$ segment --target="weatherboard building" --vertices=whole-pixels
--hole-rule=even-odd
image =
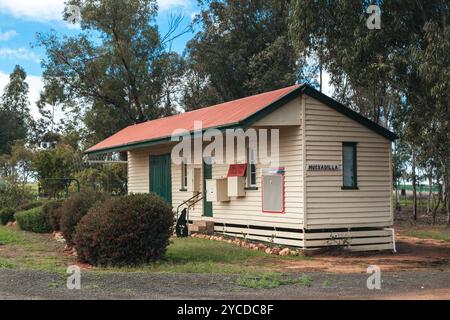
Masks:
[[[243,237],[247,239],[300,247],[309,250],[335,245],[354,250],[395,250],[393,222],[391,142],[397,138],[395,134],[362,116],[306,84],[293,86],[127,127],[87,150],[87,154],[127,152],[128,193],[155,192],[172,205],[178,216],[183,212],[187,213],[190,231],[212,231],[230,236]],[[209,161],[173,161],[172,152],[179,142],[173,140],[173,133],[181,129],[189,134],[195,135],[195,125],[199,121],[204,131],[212,128],[222,131],[233,128],[259,132],[276,129],[279,143],[276,163],[254,160],[252,146],[246,143],[245,158],[227,162]],[[207,148],[207,143],[203,142],[201,148]]]

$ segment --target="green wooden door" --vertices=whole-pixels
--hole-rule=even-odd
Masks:
[[[212,168],[211,164],[206,164],[204,161],[203,164],[203,211],[203,215],[208,217],[212,217],[213,215],[213,207],[212,202],[206,201],[206,180],[212,178]]]
[[[166,155],[150,156],[149,163],[149,174],[150,176],[149,191],[157,194],[167,201],[171,206],[172,202],[172,196],[171,173],[171,160],[170,153]]]

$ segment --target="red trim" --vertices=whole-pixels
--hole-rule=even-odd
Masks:
[[[243,177],[245,176],[247,164],[231,164],[229,167],[227,175],[227,177],[232,177],[236,176],[239,177]]]
[[[283,173],[282,178],[282,197],[283,195],[282,204],[282,211],[277,211],[263,210],[264,190],[263,191],[264,185],[262,182],[263,176],[261,176],[261,208],[263,213],[268,213],[285,214],[285,176]]]

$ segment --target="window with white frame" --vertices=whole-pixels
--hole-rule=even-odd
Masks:
[[[188,180],[187,173],[187,165],[186,160],[183,160],[181,164],[181,190],[187,190],[187,184]]]
[[[249,148],[247,154],[247,170],[246,168],[247,183],[246,183],[248,188],[255,188],[256,186],[256,150],[252,148]]]

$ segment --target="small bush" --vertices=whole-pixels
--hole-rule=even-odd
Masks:
[[[35,196],[32,191],[30,187],[24,187],[20,184],[16,182],[8,180],[0,180],[0,208],[12,208],[14,209],[24,203],[30,202]]]
[[[47,223],[52,230],[53,231],[59,231],[60,229],[60,223],[62,211],[61,212],[61,207],[64,201],[65,200],[51,200],[44,205],[42,209],[47,221]]]
[[[22,230],[34,232],[39,233],[45,233],[50,232],[50,228],[48,224],[45,216],[43,212],[42,207],[33,208],[28,210],[15,213],[15,218],[19,226]]]
[[[40,207],[44,204],[43,203],[42,201],[32,201],[34,202],[29,202],[18,206],[16,209],[16,211],[26,211],[35,208]]]
[[[99,192],[83,191],[73,195],[69,198],[64,201],[60,209],[61,213],[60,228],[68,244],[71,245],[73,244],[72,239],[75,231],[75,227],[79,222],[87,213],[92,206],[97,202],[104,201],[105,195]]]
[[[74,241],[79,259],[84,262],[99,265],[132,265],[157,260],[164,255],[173,231],[173,222],[174,216],[171,207],[161,198],[154,194],[134,194],[109,199],[100,205],[93,207],[77,226]]]
[[[0,224],[2,225],[6,225],[8,222],[13,221],[14,221],[14,215],[15,211],[12,209],[8,208],[4,208],[0,210]]]

